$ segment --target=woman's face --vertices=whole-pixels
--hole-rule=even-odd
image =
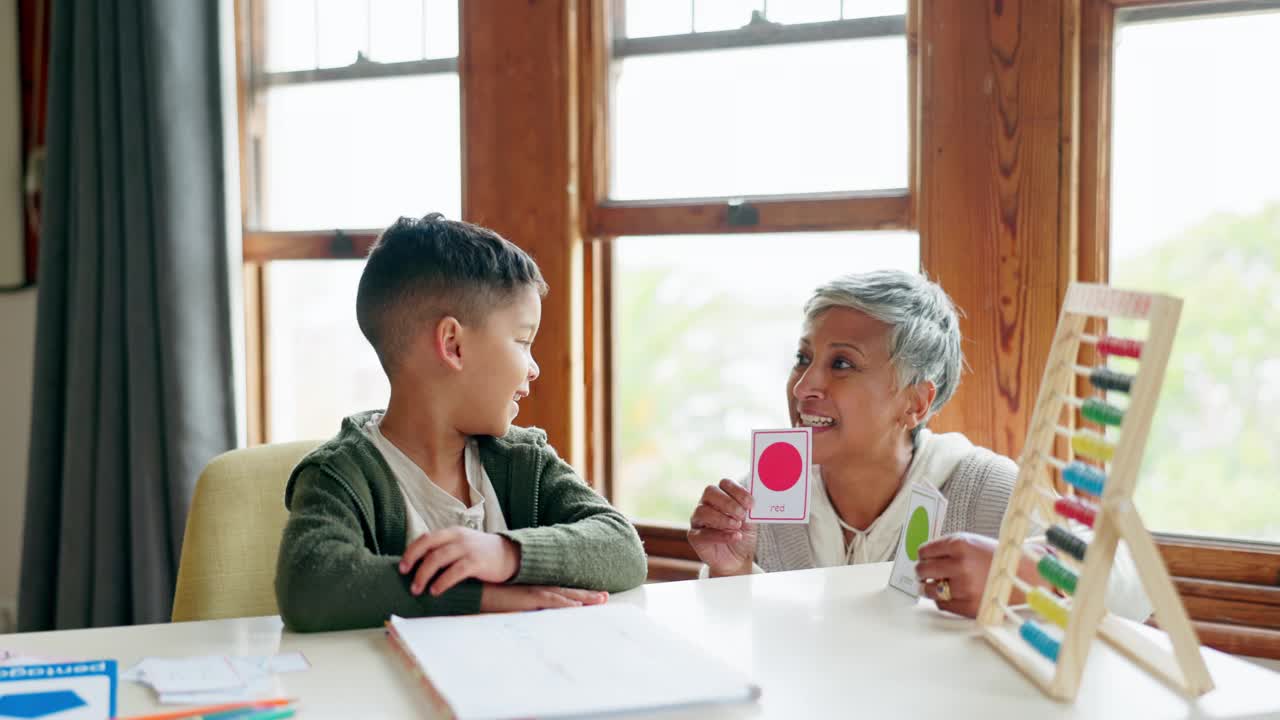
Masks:
[[[844,465],[882,462],[894,457],[907,431],[921,420],[929,405],[921,406],[919,387],[898,390],[896,372],[889,355],[890,326],[856,310],[837,307],[824,311],[805,326],[787,385],[790,416],[793,427],[813,427],[813,459],[820,465],[839,463]]]

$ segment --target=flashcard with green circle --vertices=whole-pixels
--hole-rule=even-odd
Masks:
[[[765,523],[807,523],[809,518],[810,472],[812,440],[812,428],[805,427],[776,430],[757,430],[752,432],[752,474],[748,490],[755,499],[748,517],[751,521]]]
[[[919,485],[912,485],[908,505],[890,579],[891,586],[916,597],[921,593],[915,569],[919,556],[919,547],[937,537],[940,531],[947,501],[935,488]]]

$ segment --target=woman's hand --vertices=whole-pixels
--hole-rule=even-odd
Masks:
[[[757,527],[745,519],[753,503],[753,497],[742,487],[730,480],[724,479],[717,485],[707,486],[690,519],[689,541],[701,560],[708,565],[712,576],[750,574],[756,550]]]
[[[924,594],[934,600],[940,609],[968,617],[975,617],[981,603],[992,561],[998,545],[995,539],[971,533],[955,533],[919,546],[919,560],[916,567],[917,575],[921,581],[932,580],[924,585]],[[1049,587],[1048,583],[1039,575],[1035,561],[1024,552],[1020,558],[1018,575],[1027,585]],[[1008,600],[1011,605],[1025,603],[1025,595],[1015,587]],[[942,599],[941,580],[945,580],[950,599]],[[1027,546],[1036,548],[1038,555],[1049,551],[1043,546],[1032,543]]]
[[[997,543],[994,539],[972,533],[955,533],[921,545],[918,550],[917,575],[923,584],[924,595],[935,600],[940,609],[968,617],[975,617],[979,608]],[[949,591],[950,599],[940,598],[940,593],[944,596],[942,580]]]

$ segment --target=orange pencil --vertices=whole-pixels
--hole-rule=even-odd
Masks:
[[[187,708],[182,710],[156,714],[125,717],[117,717],[116,720],[180,720],[233,710],[254,707],[279,707],[295,701],[287,698],[268,699],[247,701],[212,706]]]

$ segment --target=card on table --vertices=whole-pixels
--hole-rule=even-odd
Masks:
[[[38,718],[55,717],[61,720],[105,720],[116,716],[117,666],[115,660],[96,660],[90,661],[20,665],[5,665],[0,668],[0,718]]]
[[[917,598],[922,590],[916,572],[919,546],[940,536],[947,505],[947,499],[934,487],[917,483],[912,486],[906,517],[900,537],[889,582],[890,586]]]
[[[765,523],[808,523],[810,507],[810,469],[812,461],[812,429],[806,427],[771,430],[756,430],[752,432],[752,472],[748,490],[755,500],[753,507],[748,515],[749,521]]]

